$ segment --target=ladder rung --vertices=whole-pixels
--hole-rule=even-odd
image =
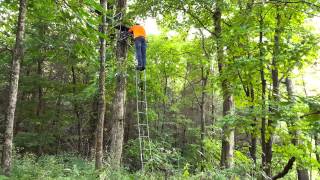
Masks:
[[[149,139],[151,138],[142,138],[143,142],[144,140],[143,144],[144,150],[145,148],[147,152],[148,151],[149,153],[150,149],[148,149],[149,147]],[[145,136],[148,137],[150,136]]]
[[[150,152],[152,150],[148,149],[143,149],[144,152]]]
[[[145,129],[146,130],[141,129],[143,127],[140,127],[140,132],[140,136],[149,136],[148,132],[147,131],[149,130]]]
[[[147,132],[143,133],[140,133],[140,137],[149,137],[149,134],[148,136]]]
[[[147,124],[141,123],[143,124],[138,124],[138,126],[148,126],[148,124]]]
[[[135,125],[136,126],[140,126],[140,128],[145,128],[143,129],[148,128],[149,128],[148,125],[149,124],[144,123],[140,123]]]
[[[148,138],[150,137],[145,135],[141,136],[141,135],[138,137],[143,138]]]
[[[147,147],[148,146],[147,141],[149,140],[149,136],[140,136],[140,140],[144,142],[141,143],[143,143],[142,147],[143,146]],[[143,149],[143,151],[144,151],[144,150]]]
[[[141,159],[140,164],[141,162],[142,168],[148,163],[149,163],[152,158],[151,148],[149,142],[150,144],[150,138],[148,121],[148,117],[143,118],[145,117],[143,116],[148,116],[147,107],[147,100],[146,95],[147,91],[146,84],[147,83],[146,78],[146,71],[141,72],[137,70],[136,75],[136,80],[137,106],[137,119],[138,123],[136,125],[138,126],[139,134],[140,147]],[[140,118],[139,114],[145,114],[140,116],[142,117]]]
[[[150,157],[148,156],[143,158],[144,160],[151,160],[151,155]],[[146,162],[147,161],[145,161],[145,162]]]

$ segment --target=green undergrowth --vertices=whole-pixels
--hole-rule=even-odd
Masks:
[[[22,156],[19,156],[14,159],[12,173],[9,179],[18,180],[27,180],[31,179],[40,180],[44,179],[49,180],[58,179],[66,179],[64,180],[71,179],[96,179],[97,174],[94,170],[94,164],[78,157],[70,155],[65,155],[53,156],[47,155],[38,157],[32,154],[26,154]]]
[[[121,179],[125,180],[146,179],[164,179],[165,175],[161,173],[151,172],[153,173],[139,171],[134,173],[123,169],[116,171],[112,170],[106,165],[102,170],[96,171],[94,168],[94,162],[83,159],[73,155],[47,155],[38,157],[32,154],[27,154],[23,155],[19,155],[14,159],[12,172],[10,178],[5,177],[0,175],[0,180],[45,180],[88,180],[102,179],[111,180],[116,180]]]
[[[166,171],[168,172],[151,170],[144,172],[141,171],[131,172],[124,168],[117,171],[111,170],[108,165],[105,165],[103,169],[96,171],[94,168],[94,162],[86,160],[70,154],[62,155],[47,155],[38,157],[32,154],[25,154],[23,155],[16,155],[13,163],[13,167],[11,177],[9,178],[0,175],[0,180],[66,180],[92,180],[96,179],[115,180],[160,180],[164,179],[181,180],[194,180],[201,179],[226,180],[231,178],[235,180],[246,179],[256,179],[247,174],[247,175],[240,173],[240,169],[234,169],[226,171],[216,169],[212,169],[207,172],[195,172],[191,173],[189,170],[189,165],[187,164],[181,169]]]
[[[169,173],[152,171],[148,172],[143,172],[139,171],[135,172],[130,172],[127,170],[123,169],[116,171],[112,170],[106,165],[103,169],[99,171],[95,171],[94,166],[94,162],[88,161],[73,155],[47,155],[38,157],[32,154],[25,154],[23,155],[17,155],[14,160],[13,165],[12,173],[10,178],[5,177],[0,175],[0,180],[69,180],[91,180],[95,179],[118,180],[147,180],[170,179],[184,180],[185,179],[197,179],[201,178],[210,179],[227,179],[222,176],[224,175],[219,175],[216,173],[200,173],[196,175],[191,175],[186,169],[178,170],[175,172],[171,172]]]

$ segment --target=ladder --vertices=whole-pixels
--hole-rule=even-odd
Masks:
[[[146,70],[142,71],[136,70],[136,95],[137,117],[137,121],[139,140],[140,153],[141,169],[144,170],[146,164],[151,160],[152,156],[151,149],[151,145],[149,129],[148,118],[148,108],[147,104],[146,87]]]

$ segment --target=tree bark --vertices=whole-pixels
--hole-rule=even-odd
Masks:
[[[20,5],[19,10],[19,14],[17,27],[15,47],[13,53],[12,60],[11,75],[9,95],[9,101],[7,109],[6,120],[5,142],[4,143],[2,159],[2,166],[4,174],[8,176],[10,175],[12,162],[12,148],[14,121],[16,105],[17,100],[18,86],[20,70],[20,63],[23,57],[23,52],[25,27],[25,23],[27,8],[27,0],[20,0],[19,5]]]
[[[250,145],[249,149],[250,155],[254,163],[256,164],[256,160],[257,140],[256,134],[257,122],[257,118],[253,116],[252,120],[252,124],[251,122],[252,131],[250,133]],[[241,81],[244,90],[247,97],[251,101],[252,105],[250,105],[250,108],[253,114],[254,108],[255,110],[254,102],[255,98],[254,89],[252,82],[247,83],[249,84],[244,84],[240,74],[240,71],[238,71],[239,77]],[[255,0],[251,0],[246,3],[246,7],[244,10],[242,7],[242,2],[238,1],[239,5],[242,16],[244,17],[240,25],[241,26],[245,25],[247,22],[252,13],[252,8]],[[251,52],[246,48],[245,47],[246,45],[240,41],[239,41],[241,46],[243,46],[243,49],[247,51],[248,53],[248,58],[252,57],[251,56]],[[249,42],[249,34],[245,32],[246,41]]]
[[[167,110],[167,103],[165,97],[167,97],[168,93],[167,94],[168,84],[168,79],[165,68],[163,71],[164,71],[165,82],[164,89],[164,98],[162,98],[163,103],[162,107],[163,105],[162,109],[163,108],[162,122],[161,129],[161,133],[162,135],[164,131],[164,127],[166,122],[167,117],[166,116],[167,112],[166,114]]]
[[[208,74],[205,74],[203,65],[202,64],[201,71],[201,87],[202,85],[201,94],[200,110],[201,120],[201,139],[200,146],[201,158],[203,161],[205,157],[204,154],[204,144],[203,144],[205,136],[205,108],[206,90],[207,80]],[[202,163],[201,166],[201,170],[204,170],[204,167]]]
[[[95,162],[95,168],[97,169],[101,169],[103,164],[103,132],[104,126],[105,104],[105,76],[106,72],[105,68],[106,50],[106,41],[104,37],[100,37],[100,62],[99,83],[99,87],[98,108],[98,118],[96,130],[96,141]],[[106,15],[104,11],[101,15],[101,18],[100,33],[104,35],[106,34]],[[107,0],[100,0],[100,5],[102,6],[103,10],[107,10]]]
[[[90,136],[88,138],[88,146],[86,150],[87,157],[91,160],[95,159],[96,145],[96,133],[98,118],[98,96],[94,96],[94,97],[91,104],[91,109],[90,118],[89,122],[90,122],[89,132]]]
[[[40,83],[38,86],[38,102],[36,112],[36,116],[40,117],[41,111],[42,113],[43,101],[43,91]],[[39,78],[41,79],[42,77],[42,66],[43,60],[41,60],[39,59],[37,63],[38,63],[37,73],[38,77]],[[41,80],[39,81],[41,82]]]
[[[272,177],[272,180],[275,180],[283,177],[288,173],[291,168],[292,170],[293,165],[295,161],[295,157],[291,157],[293,158],[290,158],[288,162],[282,171],[276,175]]]
[[[43,61],[44,60],[40,59],[36,62],[38,63],[37,72],[38,77],[40,80],[38,85],[37,100],[38,100],[36,110],[36,115],[39,121],[40,121],[41,117],[41,116],[43,113],[43,90],[41,85],[42,73],[42,67]],[[41,122],[38,122],[40,123],[36,125],[36,131],[39,133],[43,131],[43,123]],[[42,155],[43,153],[43,147],[42,143],[40,143],[37,148],[38,150],[38,155]],[[41,30],[40,32],[42,33]]]
[[[294,92],[292,81],[290,77],[287,77],[285,81],[286,83],[286,87],[288,95],[289,102],[293,104],[292,105],[295,103]],[[302,167],[299,166],[299,163],[297,166],[297,170],[298,180],[306,180],[310,179],[309,176],[308,169],[306,169]],[[293,136],[292,143],[293,145],[298,146],[299,144],[298,134],[299,134],[298,130],[291,130],[291,132],[288,132]],[[293,126],[296,122],[292,122]],[[291,126],[291,124],[288,124],[288,126]],[[298,118],[294,120],[299,120]]]
[[[262,157],[262,168],[265,169],[266,165],[266,113],[265,115],[266,107],[266,82],[264,68],[264,60],[263,41],[263,32],[264,18],[263,20],[262,12],[260,12],[259,26],[260,30],[259,35],[259,50],[260,68],[261,88],[262,90],[261,95],[262,103],[261,107],[262,111],[261,126],[261,135]]]
[[[78,152],[81,156],[82,152],[82,121],[80,117],[79,106],[78,101],[74,99],[74,114],[77,121],[77,128],[78,138],[78,142],[77,149],[78,147]],[[74,66],[72,65],[71,67],[72,75],[73,93],[74,98],[76,97],[76,88],[77,80]]]
[[[269,136],[266,143],[266,150],[265,155],[266,153],[266,162],[264,170],[267,176],[272,177],[272,153],[273,133],[273,128],[275,127],[275,123],[274,119],[278,114],[278,106],[276,103],[280,101],[279,92],[279,86],[278,67],[277,63],[280,53],[280,39],[281,31],[280,27],[281,21],[281,17],[279,11],[279,7],[277,7],[276,22],[276,26],[274,36],[274,45],[272,61],[272,68],[271,72],[272,82],[272,100],[274,104],[270,106],[270,111],[273,116],[268,121]]]
[[[222,79],[222,85],[221,83],[223,94],[223,116],[226,116],[232,114],[233,112],[234,105],[233,98],[232,94],[230,90],[230,82],[225,78],[223,78],[223,74],[225,66],[223,50],[222,34],[221,25],[221,8],[223,1],[221,0],[217,0],[216,3],[215,11],[213,17],[215,30],[215,34],[217,50],[217,55],[218,67],[220,75]],[[231,168],[233,165],[234,138],[234,129],[228,126],[229,125],[224,125],[223,129],[222,142],[221,157],[220,166],[224,168]]]
[[[315,143],[315,147],[320,147],[320,139],[318,138],[318,134],[317,132],[314,136]],[[318,149],[316,149],[315,154],[316,154],[316,158],[318,162],[319,164],[320,162],[320,151],[319,153]],[[319,173],[320,172],[320,168],[318,168]]]
[[[250,147],[249,149],[251,157],[254,163],[256,164],[256,159],[257,143],[257,139],[255,131],[257,126],[257,119],[255,116],[253,119],[252,126],[254,131],[250,133],[251,137]],[[252,83],[250,83],[250,93],[251,103],[253,104],[255,99],[254,89]],[[254,110],[254,105],[251,105],[250,108],[253,112]]]
[[[297,169],[297,174],[298,180],[309,180],[310,178],[308,169],[300,168]]]
[[[120,34],[117,41],[116,53],[117,63],[116,87],[116,92],[113,101],[113,119],[111,132],[111,136],[110,155],[111,165],[114,169],[118,169],[120,167],[121,161],[123,144],[124,132],[125,105],[126,97],[126,84],[127,86],[126,77],[126,62],[128,50],[128,44],[127,39],[123,39]],[[127,4],[127,0],[117,0],[117,13],[123,13],[122,16],[123,18],[126,8]]]
[[[250,145],[249,149],[250,155],[255,164],[256,164],[256,154],[257,144],[257,140],[255,132],[255,130],[257,126],[256,116],[255,118],[254,116],[251,125],[253,130],[254,131],[250,132]],[[242,84],[243,88],[244,91],[247,98],[251,100],[252,105],[250,105],[250,108],[253,113],[255,107],[254,106],[254,97],[255,99],[254,89],[252,84],[250,81],[250,85],[245,85],[243,81],[239,71],[238,70],[238,75]]]

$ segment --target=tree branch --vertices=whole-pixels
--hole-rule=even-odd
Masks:
[[[209,32],[210,34],[214,36],[215,34],[216,33],[208,28],[207,27],[203,21],[189,9],[187,8],[189,7],[185,8],[184,6],[179,6],[167,5],[167,7],[171,8],[169,9],[181,10],[185,13],[191,16],[192,18],[193,19],[198,22],[201,26],[203,28]],[[208,10],[208,8],[204,8],[207,10]],[[213,11],[209,11],[210,13]]]
[[[248,87],[245,86],[247,85],[245,85],[241,75],[238,69],[237,71],[238,75],[242,85],[244,91],[247,97],[249,97],[249,92]]]
[[[272,1],[270,2],[275,1],[278,3],[292,4],[301,3],[306,4],[310,6],[313,6],[319,9],[320,9],[320,6],[310,2],[301,0],[302,1],[285,1],[271,0]]]
[[[200,28],[199,30],[201,34],[202,46],[202,48],[204,53],[208,60],[210,59],[210,55],[206,49],[205,46],[205,38],[202,30]]]
[[[7,51],[11,52],[12,54],[12,49],[10,49],[6,46],[1,48],[0,49],[0,53]]]
[[[302,0],[300,1],[287,1],[273,0],[269,0],[271,1],[263,2],[256,2],[255,4],[271,3],[275,3],[290,4],[296,4],[301,3],[306,4],[310,6],[312,6],[316,8],[320,9],[320,5],[317,5],[317,4]]]
[[[292,170],[293,165],[295,161],[295,157],[291,157],[286,165],[283,170],[276,175],[272,177],[272,180],[275,180],[283,177],[288,173],[291,168]]]
[[[207,28],[205,24],[203,23],[199,17],[194,14],[188,9],[182,8],[183,11],[188,14],[194,19],[199,22],[202,27],[206,30],[213,35],[215,35],[215,32],[214,32]]]
[[[314,112],[302,115],[302,116],[299,117],[302,118],[312,115],[315,115],[320,114],[320,111],[316,111]]]
[[[299,62],[300,61],[296,61],[293,66],[289,67],[283,74],[283,77],[282,75],[278,81],[279,82],[280,82],[288,75],[290,71],[294,69],[295,66],[296,68],[296,66]]]
[[[194,84],[196,84],[200,82],[201,80],[196,82],[190,81],[187,77],[183,77],[183,76],[178,75],[176,76],[182,78],[187,82],[188,86],[190,86],[192,88],[194,96],[196,100],[196,102],[200,107],[201,105],[199,98],[196,93],[196,91],[194,87]]]

